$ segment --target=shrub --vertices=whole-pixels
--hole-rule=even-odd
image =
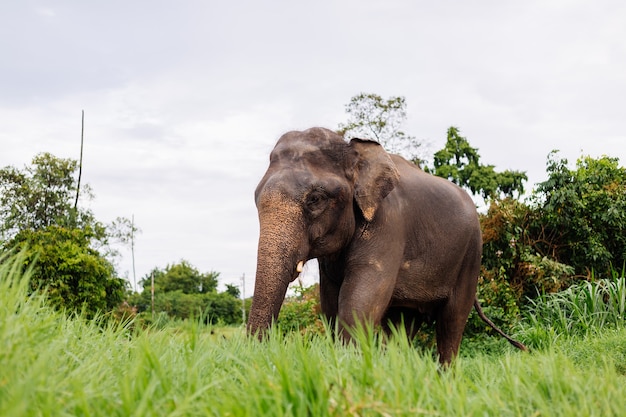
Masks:
[[[602,279],[592,282],[579,282],[558,293],[544,294],[529,302],[525,309],[525,318],[523,327],[524,339],[535,345],[541,346],[549,343],[557,337],[584,336],[598,332],[603,332],[610,328],[616,328],[626,326],[626,270],[620,274],[613,270],[611,279]]]
[[[284,332],[294,331],[298,331],[302,333],[309,332],[320,333],[324,333],[324,326],[320,316],[321,313],[319,293],[319,284],[315,284],[307,288],[301,286],[295,288],[295,295],[285,299],[278,318],[277,323]]]

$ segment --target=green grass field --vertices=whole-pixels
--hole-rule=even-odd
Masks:
[[[386,416],[626,416],[626,328],[623,316],[617,318],[617,325],[602,324],[588,326],[587,331],[570,334],[540,317],[529,320],[516,336],[535,347],[531,353],[518,352],[498,340],[485,354],[476,346],[467,347],[449,370],[441,370],[429,350],[413,348],[403,338],[395,338],[383,344],[368,330],[357,332],[358,346],[345,346],[326,336],[304,336],[294,333],[284,337],[275,331],[264,344],[246,338],[242,329],[229,329],[225,332],[192,323],[162,330],[133,331],[131,325],[103,326],[77,318],[72,319],[47,307],[40,296],[26,297],[27,277],[18,272],[17,263],[5,262],[0,265],[0,416]]]

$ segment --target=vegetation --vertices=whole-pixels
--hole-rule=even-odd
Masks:
[[[320,415],[621,415],[626,407],[626,205],[626,171],[615,158],[582,156],[573,167],[555,152],[548,156],[547,180],[537,185],[527,198],[521,199],[526,174],[516,171],[496,172],[453,126],[448,131],[446,146],[436,154],[431,172],[445,177],[488,200],[489,210],[481,215],[484,243],[483,268],[479,284],[479,298],[490,318],[533,349],[531,354],[516,353],[502,338],[489,336],[489,330],[475,315],[470,316],[459,358],[444,372],[434,359],[432,332],[424,328],[417,343],[410,345],[400,330],[389,340],[368,328],[355,330],[356,345],[345,346],[336,341],[319,315],[319,287],[301,288],[287,300],[266,344],[245,337],[243,328],[216,326],[241,323],[238,288],[230,285],[224,293],[217,292],[218,272],[202,273],[185,261],[155,269],[142,280],[143,293],[124,293],[126,283],[118,277],[112,263],[111,240],[125,241],[136,230],[133,223],[119,217],[111,226],[98,222],[90,211],[77,204],[76,162],[41,153],[22,171],[9,166],[0,170],[0,370],[0,415]],[[360,94],[345,108],[352,119],[340,129],[347,135],[374,137],[392,150],[417,161],[418,142],[400,129],[406,117],[405,98]],[[92,198],[88,186],[82,186],[80,198]],[[155,296],[153,317],[151,291],[152,277]],[[107,320],[111,311],[118,320]]]
[[[156,268],[139,282],[143,288],[142,292],[131,296],[128,300],[129,304],[135,306],[144,320],[152,320],[152,280],[154,280],[154,312],[158,314],[166,314],[168,319],[179,319],[200,318],[213,324],[220,323],[228,325],[241,323],[242,319],[238,288],[230,286],[223,294],[217,291],[219,272],[201,273],[185,260],[175,264],[169,265],[163,270]]]
[[[277,320],[277,324],[284,333],[295,331],[303,333],[311,332],[322,333],[325,331],[321,316],[321,311],[319,291],[319,284],[315,284],[309,287],[297,287],[293,296],[287,297],[282,307]]]
[[[76,196],[78,186],[75,174],[78,165],[74,160],[57,158],[47,152],[34,157],[31,165],[21,170],[11,167],[0,169],[0,252],[25,251],[24,263],[32,266],[31,290],[38,288],[45,289],[52,305],[71,313],[84,311],[88,317],[93,317],[98,311],[103,312],[111,311],[119,305],[124,296],[126,283],[117,276],[111,260],[113,253],[109,245],[110,240],[127,233],[119,226],[125,223],[119,218],[116,225],[106,226],[96,220],[90,210],[77,206]],[[88,199],[92,197],[88,184],[82,187],[82,196]]]
[[[586,156],[579,159],[575,168],[569,168],[565,159],[558,159],[556,152],[548,157],[547,169],[548,179],[538,185],[526,202],[510,199],[492,201],[487,213],[481,217],[483,232],[483,271],[480,291],[481,299],[492,309],[489,313],[506,323],[511,324],[518,320],[517,314],[529,303],[533,305],[543,294],[564,291],[576,283],[594,282],[599,279],[615,280],[613,269],[626,266],[626,238],[623,232],[626,228],[626,169],[619,166],[616,159],[607,157],[593,158]]]
[[[338,132],[347,138],[355,137],[376,140],[390,152],[399,154],[418,163],[423,157],[421,150],[422,145],[416,138],[405,133],[402,128],[406,118],[406,102],[404,97],[400,96],[384,99],[376,94],[362,93],[351,98],[350,104],[346,105],[346,109],[349,119],[347,123],[339,125]]]
[[[12,242],[17,250],[23,250],[25,254],[24,261],[26,265],[33,265],[33,277],[31,281],[31,291],[40,288],[44,288],[52,305],[73,312],[84,311],[87,317],[93,317],[99,312],[113,311],[122,301],[125,295],[126,280],[116,277],[113,265],[96,250],[90,247],[90,229],[69,229],[58,226],[49,226],[41,230],[26,229],[18,233]]]
[[[488,211],[480,216],[483,238],[483,266],[479,283],[479,298],[486,312],[500,326],[510,328],[518,322],[524,309],[544,294],[562,291],[583,280],[592,282],[599,278],[612,278],[612,270],[626,265],[626,185],[626,168],[620,167],[618,159],[605,156],[596,158],[582,156],[573,167],[555,151],[548,155],[547,168],[547,180],[538,184],[528,195],[524,196],[524,183],[527,179],[525,172],[513,170],[496,171],[493,165],[486,165],[481,161],[478,149],[473,147],[456,127],[449,127],[445,146],[434,154],[432,166],[424,166],[425,170],[454,182],[475,196],[481,196],[489,206]],[[376,139],[391,151],[399,145],[387,143],[392,140],[410,148],[415,140],[402,131],[395,133],[406,117],[406,104],[403,97],[392,97],[387,100],[372,94],[361,94],[354,97],[346,107],[350,122],[339,127],[341,132],[357,131]],[[468,330],[479,335],[485,327],[477,316],[471,315]]]
[[[117,276],[113,263],[116,253],[111,247],[110,242],[127,243],[138,230],[129,219],[119,217],[109,225],[97,221],[92,212],[78,203],[78,196],[88,200],[94,198],[88,185],[83,184],[80,193],[76,172],[78,165],[75,160],[58,158],[48,153],[43,153],[34,157],[31,164],[22,170],[12,167],[0,169],[0,255],[21,252],[25,265],[32,267],[29,291],[41,289],[49,301],[49,305],[72,314],[80,312],[88,319],[108,312],[120,319],[140,313],[143,321],[152,322],[151,284],[150,275],[155,275],[156,290],[155,309],[159,322],[200,316],[212,323],[236,324],[241,322],[238,288],[230,286],[225,293],[217,293],[218,273],[202,274],[185,261],[168,267],[163,271],[156,268],[143,281],[144,292],[140,294],[127,293],[127,282]]]
[[[0,262],[0,340],[4,341],[0,355],[0,415],[30,416],[49,415],[132,416],[188,415],[285,416],[406,415],[573,415],[600,416],[621,415],[626,407],[626,329],[624,321],[596,323],[583,333],[556,327],[544,332],[545,322],[553,312],[540,309],[533,312],[536,321],[530,321],[517,335],[534,340],[532,353],[519,353],[503,344],[486,354],[480,349],[465,349],[449,370],[441,371],[429,350],[413,349],[400,334],[382,344],[377,335],[369,329],[356,330],[357,345],[343,346],[327,334],[319,336],[272,332],[266,344],[244,336],[242,329],[225,333],[194,320],[176,328],[132,330],[129,324],[111,324],[104,328],[80,317],[69,317],[49,308],[39,292],[30,293],[27,280],[32,271],[22,272],[23,259]]]
[[[524,191],[523,185],[527,178],[525,172],[508,170],[498,173],[493,165],[482,165],[478,149],[472,147],[466,138],[461,136],[458,127],[449,127],[447,134],[446,146],[434,154],[433,163],[434,167],[427,170],[438,176],[448,179],[458,185],[467,189],[474,195],[480,195],[486,200],[499,198],[503,196],[510,197],[523,195]]]

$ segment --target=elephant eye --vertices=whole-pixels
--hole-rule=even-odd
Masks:
[[[325,208],[328,200],[327,194],[321,190],[315,190],[307,195],[306,200],[306,205],[308,210],[314,215],[320,214]]]

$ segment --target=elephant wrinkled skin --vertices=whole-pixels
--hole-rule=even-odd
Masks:
[[[313,128],[302,132],[288,132],[280,138],[270,156],[270,165],[255,192],[260,224],[260,232],[255,290],[247,328],[249,333],[261,337],[278,315],[289,283],[299,275],[302,263],[313,258],[318,258],[320,273],[320,297],[322,311],[332,323],[336,321],[342,337],[349,340],[350,336],[344,329],[364,320],[385,327],[404,322],[410,335],[424,321],[435,321],[438,354],[441,363],[449,363],[458,352],[466,321],[474,305],[481,317],[494,327],[481,311],[476,296],[482,249],[481,231],[475,205],[467,193],[447,180],[430,175],[397,155],[389,155],[377,142],[354,138],[348,143],[339,135],[324,128]]]

